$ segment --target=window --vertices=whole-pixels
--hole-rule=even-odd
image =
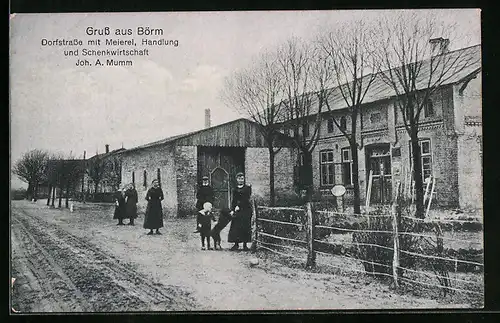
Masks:
[[[381,114],[377,112],[378,113],[374,113],[370,114],[370,121],[372,124],[377,123],[379,123],[381,120]]]
[[[331,118],[327,120],[327,132],[329,133],[333,133],[334,131],[334,123],[333,118]]]
[[[135,173],[136,172],[132,171],[132,182],[135,186]]]
[[[342,148],[341,152],[342,162],[342,177],[343,185],[352,185],[352,164],[351,149],[352,148],[348,147],[346,148]]]
[[[347,125],[346,117],[344,116],[343,115],[340,119],[340,129],[344,131],[346,131]]]
[[[147,187],[147,174],[146,170],[144,170],[143,175],[143,186],[146,187]]]
[[[421,154],[422,174],[423,180],[424,180],[432,175],[432,162],[431,143],[430,139],[423,139],[419,141],[419,143]],[[409,143],[410,149],[409,148],[410,154],[410,166],[411,166],[413,162],[412,155],[412,151],[411,142]]]
[[[320,177],[321,185],[324,186],[329,186],[334,185],[334,167],[333,154],[333,150],[323,150],[325,151],[320,151]]]
[[[159,184],[161,188],[161,171],[159,167],[157,170],[157,179],[159,183]]]
[[[433,104],[431,99],[428,99],[425,105],[424,106],[424,117],[426,118],[434,116],[434,111]]]

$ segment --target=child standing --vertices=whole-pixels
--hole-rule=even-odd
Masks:
[[[212,205],[209,201],[203,204],[203,209],[198,212],[197,219],[197,230],[200,234],[202,246],[201,250],[205,250],[205,239],[207,244],[208,250],[214,250],[210,246],[211,221],[215,221],[215,218],[212,212]]]

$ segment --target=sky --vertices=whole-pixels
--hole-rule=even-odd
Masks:
[[[107,143],[111,149],[130,148],[175,135],[204,128],[204,109],[210,109],[212,126],[242,117],[231,107],[226,106],[219,98],[225,79],[241,68],[247,67],[255,56],[262,52],[276,47],[291,37],[299,37],[312,40],[319,33],[330,28],[337,28],[359,18],[369,21],[378,17],[396,14],[395,10],[371,10],[335,11],[212,12],[28,14],[13,14],[10,20],[10,117],[11,161],[15,162],[26,152],[33,149],[43,149],[81,159],[85,150],[87,158],[104,151]],[[108,38],[119,39],[135,39],[137,47],[118,46],[125,49],[148,49],[150,55],[118,58],[133,61],[133,66],[95,66],[95,57],[81,57],[82,49],[114,49],[102,43]],[[464,41],[451,42],[452,49],[480,43],[480,11],[476,9],[447,10],[431,10],[443,21],[456,23],[456,34],[465,36]],[[80,39],[84,44],[78,47],[42,46],[42,39]],[[178,40],[178,46],[141,46],[142,38]],[[164,30],[162,36],[137,36],[137,28],[141,26]],[[99,28],[110,27],[111,36],[90,36],[86,34],[87,27]],[[133,36],[114,36],[114,29],[133,29]],[[65,50],[79,48],[79,57],[63,55]],[[75,66],[77,59],[88,59],[94,66]],[[86,41],[101,38],[102,46],[89,46]],[[12,186],[21,185],[13,176]],[[421,15],[429,14],[429,10],[418,10]],[[104,65],[106,58],[100,58]]]

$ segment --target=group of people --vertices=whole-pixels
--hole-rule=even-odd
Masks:
[[[224,208],[220,210],[218,220],[213,212],[214,194],[213,188],[209,184],[209,177],[203,176],[201,186],[197,189],[196,200],[197,219],[195,232],[200,234],[202,250],[222,249],[220,244],[221,240],[220,233],[230,222],[231,224],[228,235],[228,242],[235,244],[229,249],[234,251],[239,249],[240,242],[244,251],[249,251],[247,243],[251,242],[251,220],[252,216],[251,199],[252,190],[250,185],[245,183],[245,175],[240,172],[236,174],[237,186],[233,189],[231,204],[230,208]],[[152,186],[146,193],[147,206],[145,214],[145,218],[143,227],[150,230],[147,235],[160,234],[159,229],[163,227],[163,214],[161,202],[164,198],[163,192],[159,184],[159,180],[152,180]],[[113,219],[118,219],[118,225],[124,225],[123,220],[129,218],[129,225],[134,225],[134,219],[137,218],[137,208],[138,196],[134,184],[130,184],[121,190],[116,199],[116,207]],[[214,248],[211,247],[211,237],[214,243]],[[212,222],[217,222],[212,229]]]
[[[162,233],[158,230],[163,227],[163,215],[161,202],[164,198],[163,192],[159,185],[159,181],[155,179],[152,182],[152,187],[148,190],[146,195],[147,205],[143,227],[150,230],[147,234],[152,235],[155,233],[159,235]],[[115,203],[116,205],[113,219],[118,219],[117,225],[124,225],[123,220],[125,219],[129,219],[128,225],[134,225],[134,219],[137,218],[137,209],[138,195],[133,183],[123,188],[117,195]]]
[[[251,222],[252,212],[250,199],[251,197],[251,186],[246,184],[244,174],[240,172],[236,174],[237,185],[232,194],[231,208],[224,208],[220,210],[218,221],[212,229],[211,222],[216,220],[212,210],[214,195],[213,190],[209,184],[209,178],[205,175],[202,180],[202,184],[197,193],[197,200],[196,207],[198,211],[197,220],[197,227],[195,232],[200,233],[202,250],[212,250],[210,243],[210,238],[214,239],[214,249],[222,249],[220,244],[221,240],[220,233],[231,221],[231,224],[228,235],[228,242],[235,244],[229,250],[238,250],[241,242],[243,245],[243,250],[248,251],[249,249],[247,243],[251,242]]]

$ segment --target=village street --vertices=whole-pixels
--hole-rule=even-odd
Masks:
[[[390,289],[388,285],[377,281],[358,281],[354,277],[314,273],[299,269],[286,267],[263,257],[257,267],[249,267],[249,259],[254,256],[248,252],[229,252],[226,240],[228,228],[223,231],[223,246],[227,249],[220,251],[201,251],[199,236],[193,232],[195,219],[167,219],[161,235],[148,236],[142,226],[142,215],[138,219],[135,226],[117,226],[112,217],[113,205],[75,204],[75,209],[72,213],[67,209],[52,209],[45,205],[46,199],[35,203],[24,201],[12,201],[11,228],[12,263],[12,276],[16,278],[13,290],[12,304],[15,310],[22,312],[82,312],[161,311],[334,309],[442,308],[436,300],[416,298],[410,295],[400,295]]]

